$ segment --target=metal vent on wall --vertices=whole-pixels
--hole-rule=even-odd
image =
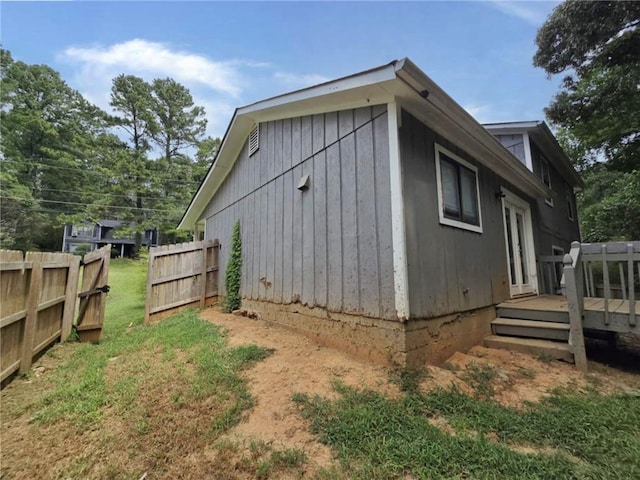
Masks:
[[[259,125],[256,125],[252,131],[250,132],[249,139],[249,156],[253,155],[259,148]]]

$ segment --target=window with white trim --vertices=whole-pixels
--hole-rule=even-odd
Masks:
[[[541,156],[540,159],[540,173],[542,182],[550,189],[552,188],[551,186],[550,163],[546,158]],[[553,199],[554,198],[550,197],[545,199],[545,203],[547,203],[550,207],[554,205]]]
[[[440,224],[452,226],[481,233],[482,230],[477,168],[440,145],[435,144],[435,152]]]
[[[249,156],[253,155],[259,148],[259,125],[256,125],[251,131],[249,135]]]

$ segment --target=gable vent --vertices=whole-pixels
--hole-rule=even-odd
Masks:
[[[249,156],[253,155],[259,148],[259,125],[256,125],[252,131],[250,132],[249,139]]]

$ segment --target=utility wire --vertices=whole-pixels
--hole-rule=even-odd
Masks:
[[[40,199],[34,199],[39,202],[72,205],[87,207],[99,207],[121,209],[141,211],[148,211],[171,212],[175,212],[175,210],[164,209],[146,208],[128,207],[105,205],[99,205],[76,202],[61,201]],[[1,199],[26,200],[20,197],[4,196],[0,196]]]

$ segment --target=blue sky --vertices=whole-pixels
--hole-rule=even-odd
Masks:
[[[0,2],[0,40],[17,61],[47,64],[59,71],[67,82],[99,106],[107,109],[111,79],[121,73],[134,74],[149,79],[171,76],[189,88],[198,103],[206,107],[210,134],[222,136],[235,107],[285,92],[381,65],[407,56],[481,122],[543,119],[543,110],[558,89],[560,79],[547,79],[543,70],[532,67],[536,31],[559,2],[433,1],[429,2],[139,2]]]

